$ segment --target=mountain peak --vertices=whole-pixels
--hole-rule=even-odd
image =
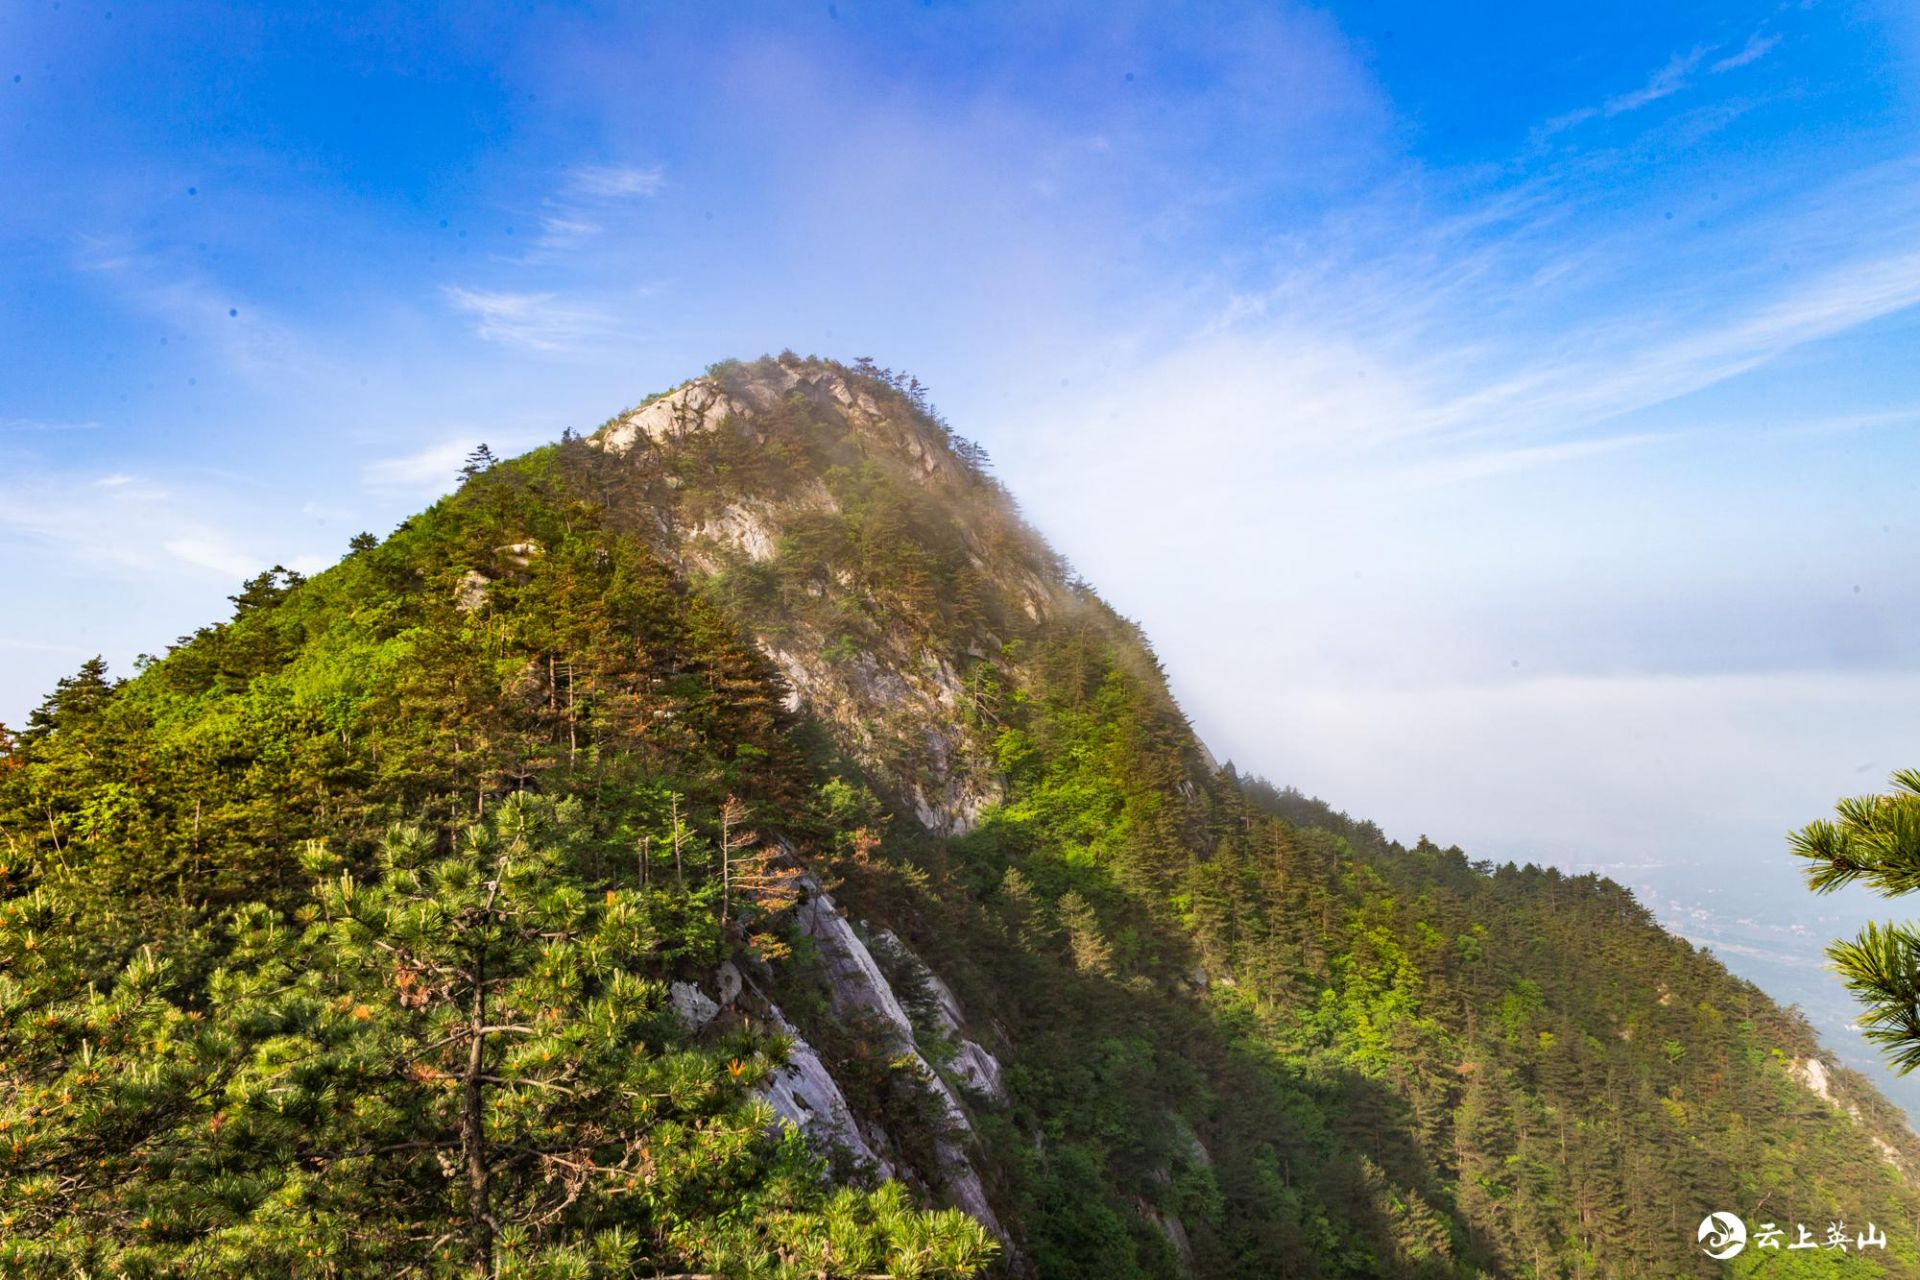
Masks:
[[[933,832],[960,834],[999,793],[996,768],[959,714],[971,699],[965,669],[1019,665],[1023,643],[1068,617],[1111,633],[1112,641],[1139,647],[1139,638],[1073,578],[1064,562],[1020,516],[1011,498],[986,470],[984,451],[953,433],[930,408],[917,381],[884,370],[787,356],[728,362],[609,421],[584,442],[604,460],[615,507],[628,513],[658,552],[727,603],[792,687],[791,706],[838,728],[886,790]]]

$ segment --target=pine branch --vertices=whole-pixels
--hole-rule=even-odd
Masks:
[[[1892,1051],[1889,1062],[1903,1076],[1920,1066],[1920,934],[1911,926],[1869,923],[1853,942],[1837,941],[1827,949],[1834,967],[1848,987],[1866,1006],[1861,1020],[1866,1038]]]

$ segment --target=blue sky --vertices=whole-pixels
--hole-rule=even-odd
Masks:
[[[1780,834],[1920,756],[1920,359],[1920,16],[1903,3],[1524,5],[817,5],[644,12],[638,6],[106,4],[18,0],[0,22],[0,719],[17,723],[59,675],[100,650],[119,668],[220,613],[239,579],[274,561],[316,569],[445,489],[473,442],[510,450],[583,428],[723,357],[783,349],[874,358],[920,375],[959,430],[984,442],[1036,523],[1157,643],[1198,726],[1223,756],[1377,818],[1402,839],[1427,831],[1485,854],[1610,868],[1683,920],[1693,895],[1739,890],[1753,912],[1831,932],[1796,885]]]

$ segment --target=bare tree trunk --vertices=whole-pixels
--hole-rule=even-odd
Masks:
[[[723,928],[727,925],[729,916],[731,885],[731,870],[733,811],[733,802],[730,796],[720,813],[721,827],[722,896],[720,910],[720,920]]]
[[[672,829],[672,842],[675,864],[677,886],[683,890],[685,885],[682,855],[684,833],[679,812],[679,798],[677,794],[672,797],[671,811]]]
[[[470,1009],[469,1056],[463,1084],[463,1104],[460,1125],[461,1142],[466,1165],[469,1250],[473,1274],[483,1280],[493,1280],[493,1225],[490,1212],[489,1177],[482,1107],[486,1005],[485,1004],[484,940],[475,968],[475,983]]]

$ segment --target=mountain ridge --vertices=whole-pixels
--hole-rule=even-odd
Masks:
[[[555,876],[648,922],[650,941],[620,961],[647,992],[610,1048],[639,1043],[711,1083],[686,1122],[754,1130],[753,1097],[817,1140],[811,1156],[746,1140],[719,1162],[761,1216],[721,1229],[729,1199],[690,1183],[681,1198],[644,1206],[589,1181],[557,1207],[510,1157],[497,1170],[527,1215],[499,1242],[546,1267],[591,1240],[602,1273],[840,1274],[840,1264],[902,1267],[908,1239],[944,1240],[938,1274],[974,1274],[983,1240],[883,1197],[959,1205],[1001,1239],[1003,1269],[1040,1276],[1727,1274],[1695,1249],[1692,1228],[1710,1210],[1915,1222],[1920,1142],[1866,1082],[1828,1062],[1804,1022],[1669,933],[1614,882],[1388,842],[1375,827],[1213,763],[1172,696],[1146,638],[1071,573],[910,378],[790,355],[722,365],[577,437],[494,466],[476,463],[461,490],[309,582],[276,571],[247,584],[231,621],[204,629],[118,686],[85,671],[59,689],[0,763],[0,900],[2,1119],[44,1133],[0,1170],[1,1264],[106,1265],[72,1240],[92,1230],[129,1273],[166,1274],[167,1242],[325,1273],[305,1252],[266,1255],[261,1215],[293,1186],[337,1272],[373,1247],[403,1247],[426,1222],[476,1227],[430,1160],[399,1165],[408,1194],[375,1211],[344,1187],[290,1178],[314,1154],[295,1136],[235,1151],[217,1137],[259,1102],[221,1082],[264,1050],[183,1031],[259,965],[242,921],[266,911],[351,1017],[286,1030],[324,1057],[360,1024],[407,1044],[415,1067],[381,1082],[442,1152],[475,1150],[430,1088],[444,1047],[412,1039],[417,997],[389,973],[367,989],[328,923],[353,910],[307,862],[380,893],[404,874],[386,831],[410,822],[454,863],[511,819],[558,832]],[[86,1056],[112,1040],[86,993],[109,989],[164,1003],[184,1094],[157,1108],[134,1057],[99,1081]],[[258,1187],[210,1206],[164,1164],[117,1152],[97,1126],[111,1112],[162,1149]],[[485,1046],[514,1099],[552,1091],[597,1058],[543,1065]],[[1823,1274],[1920,1274],[1920,1241],[1901,1234]],[[869,1233],[838,1261],[803,1251],[833,1212],[866,1214]],[[119,1218],[136,1195],[178,1220],[160,1244]],[[121,1182],[71,1176],[82,1153],[102,1151]],[[313,1113],[338,1127],[372,1122],[327,1094]],[[825,1191],[877,1198],[821,1208]],[[174,976],[145,975],[140,944]]]

